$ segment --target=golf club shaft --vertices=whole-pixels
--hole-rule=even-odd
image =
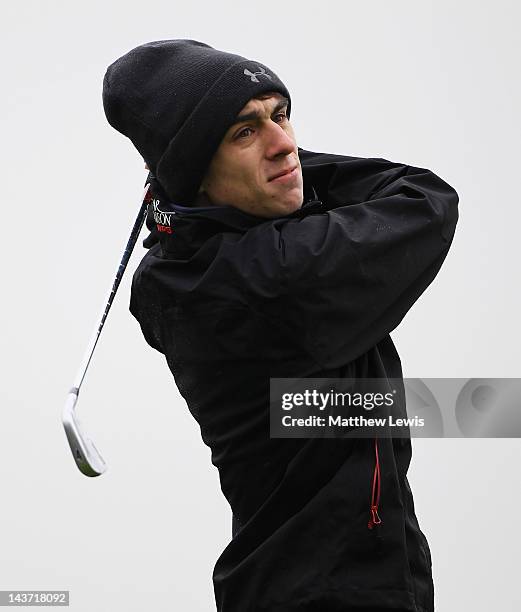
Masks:
[[[78,395],[82,383],[86,373],[108,314],[134,247],[146,217],[149,198],[147,197],[151,184],[147,184],[144,191],[141,206],[136,219],[119,265],[113,282],[108,293],[108,297],[103,306],[80,367],[77,373],[71,392]]]

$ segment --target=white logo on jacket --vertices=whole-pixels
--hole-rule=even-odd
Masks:
[[[176,212],[166,212],[159,209],[160,200],[155,199],[152,201],[153,205],[153,213],[154,221],[158,224],[164,226],[170,226],[171,222],[171,218]]]

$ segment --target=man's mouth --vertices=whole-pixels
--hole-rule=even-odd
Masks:
[[[282,170],[268,179],[268,182],[272,182],[272,181],[291,177],[297,171],[298,165],[294,165],[294,166]]]

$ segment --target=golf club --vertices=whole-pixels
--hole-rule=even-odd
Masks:
[[[67,439],[77,466],[84,475],[92,477],[100,475],[106,471],[106,464],[96,447],[83,431],[75,410],[76,405],[81,386],[115,295],[146,217],[148,205],[152,198],[150,192],[150,183],[146,183],[142,199],[142,203],[113,282],[92,335],[72,388],[70,390],[62,414],[62,421]]]

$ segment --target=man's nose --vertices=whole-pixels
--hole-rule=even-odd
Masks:
[[[281,126],[274,122],[271,122],[271,124],[266,132],[266,156],[271,159],[281,156],[288,155],[295,151],[295,142],[291,137]]]

